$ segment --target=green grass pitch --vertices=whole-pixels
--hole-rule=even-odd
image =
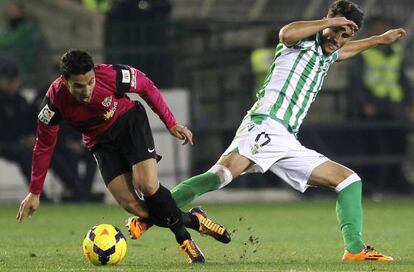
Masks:
[[[342,263],[341,258],[343,251],[342,239],[337,226],[335,211],[335,200],[307,201],[282,203],[207,205],[203,206],[212,218],[225,225],[232,233],[232,242],[227,245],[220,244],[208,237],[201,237],[198,233],[190,232],[206,256],[206,265],[187,265],[170,231],[154,227],[138,241],[127,239],[128,249],[126,256],[122,263],[114,267],[96,267],[84,260],[81,245],[84,235],[91,226],[100,223],[108,223],[118,226],[126,236],[127,232],[123,224],[128,215],[120,207],[113,205],[42,205],[33,217],[20,224],[16,223],[15,216],[19,205],[1,205],[0,210],[0,271],[292,271],[414,271],[414,200],[404,200],[397,199],[380,202],[365,201],[364,206],[364,236],[367,243],[371,243],[381,251],[394,257],[398,260],[392,264],[370,263]]]

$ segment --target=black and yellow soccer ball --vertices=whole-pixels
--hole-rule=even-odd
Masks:
[[[127,249],[126,239],[120,230],[116,227],[112,225],[108,224],[99,224],[101,225],[94,226],[89,230],[84,239],[82,245],[83,251],[86,258],[88,260],[95,265],[115,265],[122,261],[126,253]]]

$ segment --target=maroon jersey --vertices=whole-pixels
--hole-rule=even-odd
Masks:
[[[46,174],[52,157],[54,148],[56,144],[60,121],[64,120],[77,131],[81,132],[86,146],[91,149],[98,139],[117,119],[134,106],[134,102],[124,94],[129,93],[138,93],[156,113],[169,129],[177,122],[159,91],[150,79],[146,77],[144,73],[130,66],[100,64],[94,66],[96,82],[90,103],[84,104],[80,103],[70,94],[61,77],[55,80],[50,86],[43,101],[41,110],[38,116],[37,134],[36,141],[33,151],[31,181],[29,188],[30,192],[37,194],[41,192]]]

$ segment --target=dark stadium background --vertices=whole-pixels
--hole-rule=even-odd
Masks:
[[[224,0],[172,0],[138,1],[120,0],[118,9],[106,13],[83,6],[80,0],[38,0],[34,1],[22,1],[27,16],[36,26],[38,33],[34,70],[24,76],[22,92],[29,100],[33,95],[33,91],[47,84],[53,74],[60,55],[69,47],[86,49],[93,54],[97,62],[120,63],[131,64],[144,71],[163,91],[166,96],[173,90],[185,90],[188,108],[183,112],[178,108],[172,110],[184,118],[194,133],[196,145],[181,152],[178,142],[170,142],[160,149],[168,157],[161,167],[160,175],[170,188],[178,181],[206,170],[214,163],[230,142],[239,123],[254,101],[254,77],[251,70],[250,57],[253,50],[264,46],[270,29],[274,30],[276,43],[278,28],[291,21],[321,18],[330,2],[326,0]],[[348,119],[347,115],[350,105],[347,99],[348,73],[353,66],[348,63],[341,63],[333,66],[323,87],[306,120],[299,137],[304,144],[356,170],[379,169],[398,164],[403,164],[403,177],[396,177],[391,180],[365,180],[365,194],[375,196],[409,194],[414,183],[414,172],[411,166],[414,159],[414,140],[411,122],[362,122]],[[356,0],[366,12],[366,17],[385,14],[392,19],[394,25],[403,26],[411,33],[414,25],[413,2],[408,0],[376,0],[362,1]],[[397,127],[408,128],[408,143],[403,150],[390,154],[370,153],[361,149],[360,143],[365,134],[375,131],[391,130]],[[13,164],[0,159],[0,166],[2,170],[0,200],[11,201],[20,199],[25,193],[25,185],[20,173]],[[230,185],[230,189],[246,189],[250,192],[273,189],[298,197],[293,191],[271,174],[242,177]],[[413,38],[410,34],[403,43],[407,64],[405,73],[413,86],[414,73]],[[45,186],[55,201],[60,201],[62,192],[59,186],[58,177],[52,172]],[[100,176],[95,175],[94,191],[103,192]],[[164,137],[166,132],[162,126],[155,126],[155,136]],[[305,197],[324,193],[311,190]],[[9,1],[1,1],[0,7],[3,11]],[[399,185],[398,179],[406,180],[407,184]],[[357,37],[364,37],[365,33],[361,31]]]

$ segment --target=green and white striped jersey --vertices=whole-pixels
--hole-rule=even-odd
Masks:
[[[286,47],[283,43],[279,43],[276,48],[274,61],[270,67],[262,87],[257,93],[258,99],[252,108],[248,112],[254,122],[259,123],[267,117],[282,121],[291,133],[297,135],[299,128],[307,114],[310,106],[315,99],[327,74],[330,65],[338,59],[338,53],[337,51],[332,54],[324,54],[322,50],[320,32],[306,39],[300,41],[291,47]]]

